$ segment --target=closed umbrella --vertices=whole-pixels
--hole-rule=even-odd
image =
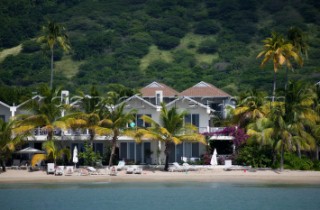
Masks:
[[[75,146],[73,152],[73,163],[75,163],[75,167],[76,169],[76,165],[78,162],[78,151],[77,146]]]
[[[218,165],[217,162],[217,152],[215,148],[211,159],[210,164],[214,166],[217,165]]]

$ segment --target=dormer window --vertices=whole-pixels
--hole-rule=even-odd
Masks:
[[[155,97],[156,95],[156,105],[160,106],[163,101],[163,92],[161,91],[156,91],[155,95],[156,93]]]

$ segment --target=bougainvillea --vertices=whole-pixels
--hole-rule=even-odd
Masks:
[[[203,135],[208,136],[220,135],[227,136],[232,136],[234,137],[233,142],[236,147],[240,146],[240,145],[246,141],[249,137],[242,128],[240,128],[233,126],[235,127],[227,127],[220,131],[214,132],[209,132],[203,133]]]

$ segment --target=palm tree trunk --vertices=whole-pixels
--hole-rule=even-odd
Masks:
[[[280,157],[281,155],[280,164],[280,171],[282,172],[284,168],[284,146],[282,143],[281,148],[281,153]]]
[[[113,164],[113,160],[115,155],[116,147],[117,139],[117,135],[115,135],[112,140],[112,148],[110,157],[109,162],[109,166],[110,168]]]
[[[285,85],[285,91],[286,93],[288,82],[288,66],[286,69],[286,74],[285,78],[286,76],[285,80],[286,78]]]
[[[272,101],[273,103],[275,101],[276,89],[276,72],[274,72],[274,77],[273,86]]]
[[[6,167],[4,162],[5,161],[1,159],[1,163],[2,171],[5,172],[6,172]]]
[[[51,70],[50,85],[50,89],[52,89],[53,85],[53,79],[54,65],[53,66],[54,59],[53,52],[53,48],[51,48]]]
[[[299,144],[298,143],[297,148],[298,157],[301,159],[301,149]]]
[[[169,146],[170,146],[167,142],[165,145],[165,151],[164,151],[166,159],[165,160],[165,166],[164,171],[168,171],[169,165]]]

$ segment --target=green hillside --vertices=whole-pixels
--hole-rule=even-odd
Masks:
[[[71,52],[65,55],[61,49],[55,49],[55,69],[54,84],[74,91],[79,89],[87,91],[93,84],[101,91],[107,90],[109,84],[118,83],[130,88],[139,88],[155,80],[162,82],[180,91],[202,80],[213,84],[233,94],[251,88],[268,90],[272,88],[273,68],[270,62],[263,70],[259,66],[261,59],[256,59],[257,54],[262,50],[262,40],[270,36],[272,31],[276,31],[286,36],[289,27],[298,27],[308,36],[309,52],[302,68],[296,66],[295,71],[289,74],[290,79],[303,79],[313,82],[320,81],[320,4],[318,0],[287,0],[281,1],[267,0],[263,1],[251,0],[146,0],[15,0],[2,0],[0,7],[0,19],[2,24],[0,28],[0,86],[30,87],[30,90],[42,83],[49,84],[50,70],[50,52],[34,40],[41,34],[41,28],[49,20],[61,23],[67,30],[72,48]],[[278,87],[283,86],[285,70],[279,70]]]

